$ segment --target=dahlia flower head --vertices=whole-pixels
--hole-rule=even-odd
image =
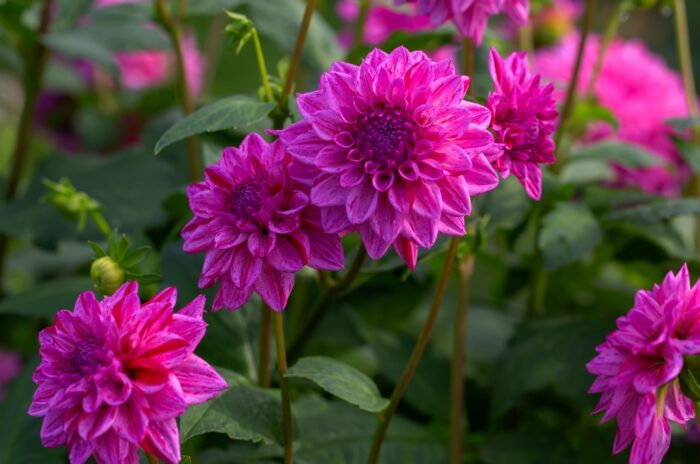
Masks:
[[[125,52],[115,53],[114,58],[121,81],[125,88],[132,90],[142,90],[163,85],[173,78],[177,64],[174,54],[167,50],[144,50],[142,51]],[[188,32],[182,36],[182,51],[187,82],[190,93],[195,96],[199,95],[203,89],[204,75],[207,65],[206,60],[198,48],[195,36]],[[97,0],[95,4],[98,8],[128,3],[142,3],[147,0]]]
[[[432,29],[428,16],[416,15],[416,4],[408,4],[406,9],[398,9],[390,7],[391,0],[385,0],[383,5],[381,2],[373,2],[368,12],[364,33],[363,42],[369,45],[378,46],[386,42],[394,33],[401,32],[418,33]],[[359,14],[359,6],[356,0],[341,0],[337,3],[336,10],[339,17],[348,23],[353,23],[357,21]],[[452,45],[446,45],[426,53],[434,60],[454,59],[456,47]],[[340,44],[347,49],[351,47],[355,29],[349,28],[340,32],[339,37]]]
[[[41,361],[32,378],[38,386],[29,409],[30,416],[43,417],[41,440],[45,447],[69,446],[70,464],[83,464],[92,455],[102,464],[137,464],[139,448],[167,463],[180,463],[179,433],[176,418],[184,413],[189,405],[208,401],[227,388],[227,384],[215,370],[193,352],[205,333],[207,324],[203,320],[205,300],[202,295],[174,314],[173,310],[176,300],[176,288],[168,288],[144,304],[140,304],[137,282],[126,282],[114,295],[98,301],[92,292],[85,292],[79,296],[72,311],[62,310],[56,314],[54,325],[42,330],[39,336]]]
[[[437,27],[449,20],[453,22],[462,38],[471,38],[477,45],[481,45],[489,18],[502,12],[506,13],[516,24],[522,25],[527,22],[530,9],[530,0],[394,0],[397,5],[408,3],[416,3],[418,14],[428,16],[432,27]]]
[[[471,212],[470,197],[494,189],[499,179],[485,156],[498,149],[489,130],[490,112],[484,106],[463,100],[469,84],[469,77],[457,75],[452,60],[433,62],[422,52],[411,52],[401,46],[389,54],[377,49],[371,51],[359,66],[342,62],[335,63],[321,78],[319,90],[297,95],[297,103],[303,119],[280,132],[280,139],[295,158],[292,175],[311,184],[311,202],[321,209],[322,226],[328,234],[358,231],[370,258],[379,259],[391,245],[411,268],[415,267],[419,247],[430,248],[435,244],[438,233],[460,236],[465,234],[464,217]]]
[[[617,130],[604,122],[591,127],[587,135],[587,142],[611,138],[637,145],[650,151],[660,159],[661,165],[635,169],[615,165],[618,177],[614,185],[620,187],[636,186],[647,192],[673,196],[680,194],[682,185],[689,178],[689,169],[682,159],[673,142],[674,130],[665,122],[669,119],[686,117],[689,113],[680,75],[668,67],[660,57],[652,53],[640,40],[613,40],[606,53],[602,69],[594,88],[594,94],[601,105],[609,109],[618,121],[619,126]],[[566,84],[571,76],[577,48],[578,35],[574,33],[555,47],[538,51],[535,56],[535,68],[545,80],[551,81],[556,85],[555,98],[564,101]],[[589,85],[599,48],[599,39],[593,35],[588,41],[583,59],[578,89],[579,95],[584,95]],[[663,89],[663,98],[659,98],[659,89]]]
[[[4,400],[6,395],[5,388],[20,373],[22,365],[20,356],[15,352],[4,350],[0,350],[0,403]]]
[[[691,288],[687,266],[685,264],[677,274],[669,273],[661,285],[655,285],[651,291],[642,290],[637,293],[633,307],[628,314],[618,319],[616,328],[596,350],[598,354],[587,366],[587,370],[598,377],[588,392],[602,394],[594,413],[604,412],[601,422],[616,418],[617,430],[612,452],[619,453],[632,443],[630,464],[659,464],[670,446],[671,434],[669,420],[683,425],[694,416],[692,401],[682,393],[678,379],[684,364],[684,356],[700,354],[700,287],[697,282]]]
[[[223,308],[234,310],[244,305],[255,291],[268,306],[277,311],[284,309],[294,284],[294,273],[307,265],[316,269],[329,270],[342,269],[344,262],[343,249],[337,234],[324,232],[321,227],[321,217],[319,209],[310,204],[310,194],[308,186],[294,180],[289,173],[291,158],[279,141],[269,144],[254,132],[245,138],[239,148],[231,147],[224,150],[220,161],[206,168],[204,181],[190,185],[187,192],[194,218],[183,228],[184,250],[191,253],[205,252],[205,259],[199,284],[203,289],[221,281],[213,306],[214,311]]]
[[[541,171],[540,164],[553,164],[555,160],[554,153],[555,147],[550,135],[555,131],[558,113],[553,95],[553,84],[542,85],[540,76],[530,74],[526,52],[513,53],[503,60],[496,50],[492,48],[489,59],[489,68],[495,89],[489,94],[487,105],[492,115],[491,127],[495,134],[495,139],[503,149],[489,159],[504,178],[513,173],[533,199],[539,200],[541,196]]]

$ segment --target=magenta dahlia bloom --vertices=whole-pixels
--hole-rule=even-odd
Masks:
[[[528,70],[527,52],[513,53],[504,61],[494,48],[490,52],[489,70],[494,83],[494,91],[489,94],[487,105],[492,114],[491,127],[496,134],[495,139],[503,147],[501,151],[489,159],[505,179],[511,172],[518,178],[532,198],[539,200],[541,196],[541,171],[540,164],[554,164],[554,143],[549,136],[555,131],[558,113],[553,95],[553,84],[543,86],[539,75],[532,76]]]
[[[183,228],[184,250],[188,252],[206,252],[203,271],[199,281],[200,287],[208,287],[220,281],[221,285],[213,305],[214,311],[223,308],[234,310],[244,305],[254,291],[273,309],[279,311],[285,307],[294,283],[294,273],[307,265],[317,269],[337,270],[342,268],[344,260],[342,248],[338,234],[322,232],[319,209],[310,205],[308,186],[293,180],[289,174],[290,157],[280,142],[269,144],[258,135],[253,133],[246,137],[239,148],[226,148],[220,161],[205,169],[205,181],[193,184],[188,189],[188,198],[195,217]]]
[[[0,403],[5,399],[5,387],[20,373],[22,365],[20,357],[17,353],[10,351],[0,350]]]
[[[43,330],[39,335],[41,361],[32,378],[39,385],[29,409],[30,416],[44,417],[41,432],[42,444],[46,447],[69,446],[71,464],[83,464],[92,455],[102,464],[138,464],[138,447],[168,463],[180,463],[179,433],[176,418],[184,413],[189,405],[208,401],[227,388],[227,384],[215,370],[193,352],[205,333],[207,324],[202,320],[205,302],[203,295],[197,298],[178,312],[173,314],[177,289],[169,287],[144,304],[139,301],[137,283],[128,281],[114,295],[98,301],[92,292],[85,292],[78,297],[73,311],[61,310],[55,315],[55,324]]]
[[[652,53],[640,40],[624,41],[615,39],[608,48],[600,75],[595,84],[594,93],[600,104],[610,110],[618,121],[618,129],[604,123],[596,124],[589,129],[586,139],[588,143],[603,139],[614,139],[638,145],[650,151],[659,158],[661,165],[645,168],[631,168],[615,166],[618,176],[615,186],[623,187],[636,186],[648,192],[672,196],[680,194],[683,184],[690,178],[690,171],[674,144],[675,131],[665,122],[670,119],[688,117],[688,108],[681,77],[676,71],[668,67],[660,57]],[[572,72],[578,40],[577,33],[565,39],[560,45],[537,52],[535,56],[535,68],[546,80],[551,81],[556,85],[555,96],[560,102],[564,99],[566,86]],[[582,95],[586,92],[598,54],[599,39],[592,36],[588,41],[583,59],[578,91]],[[659,97],[659,89],[663,89],[663,98]]]
[[[597,349],[598,354],[587,366],[589,372],[598,376],[589,391],[593,393],[601,393],[601,399],[594,413],[605,411],[602,422],[615,418],[618,424],[613,453],[619,453],[632,443],[630,464],[659,464],[670,445],[671,434],[668,420],[684,425],[694,417],[692,401],[681,393],[678,377],[683,367],[683,356],[700,354],[700,287],[697,282],[691,288],[687,266],[684,265],[678,274],[669,273],[661,285],[655,285],[651,291],[638,291],[634,306],[627,315],[618,319],[617,327]]]
[[[464,217],[471,212],[470,197],[493,189],[498,184],[498,177],[485,156],[494,150],[493,137],[488,130],[490,114],[487,108],[464,100],[470,79],[456,74],[452,61],[433,62],[422,52],[410,52],[401,46],[389,54],[379,50],[372,51],[359,66],[339,62],[321,76],[320,90],[298,95],[297,102],[304,120],[293,124],[280,133],[280,137],[299,164],[300,177],[311,180],[311,202],[320,207],[323,227],[329,234],[358,230],[370,257],[378,259],[393,245],[398,254],[413,268],[416,262],[418,247],[429,248],[433,246],[439,233],[459,236],[465,234]]]
[[[449,20],[453,22],[462,37],[472,39],[477,45],[481,44],[490,17],[505,12],[516,24],[521,25],[526,23],[529,15],[530,5],[530,0],[395,0],[396,4],[411,3],[416,3],[419,15],[428,16],[433,27],[438,26]]]

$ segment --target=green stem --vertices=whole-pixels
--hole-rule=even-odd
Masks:
[[[265,94],[266,100],[270,102],[274,101],[274,97],[273,97],[269,82],[268,74],[264,57],[257,30],[254,27],[252,33],[255,51],[262,83]]]
[[[334,298],[347,290],[358,276],[361,270],[367,255],[365,248],[359,248],[354,260],[350,268],[343,278],[338,282],[328,287],[316,308],[310,313],[312,314],[308,321],[290,345],[289,354],[290,359],[294,360],[297,359],[307,341],[318,327],[326,315]]]
[[[693,402],[693,405],[695,413],[695,417],[698,428],[700,431],[700,403],[698,402]]]
[[[462,462],[463,438],[465,429],[464,400],[464,371],[466,347],[467,327],[471,281],[474,265],[474,257],[472,253],[461,260],[458,266],[459,276],[459,296],[454,325],[452,362],[451,367],[450,438],[450,464],[458,464]]]
[[[371,8],[371,0],[361,0],[358,17],[356,23],[350,55],[352,58],[356,58],[359,54],[363,42],[365,30],[370,8]]]
[[[587,88],[586,94],[589,98],[594,96],[595,86],[600,75],[608,49],[612,41],[616,36],[620,26],[622,17],[629,9],[629,4],[626,2],[621,2],[618,6],[609,21],[603,38],[599,48],[598,54]]]
[[[186,70],[180,30],[179,24],[173,19],[168,10],[164,0],[154,0],[157,16],[168,35],[175,53],[177,68],[177,89],[184,114],[188,115],[194,112],[194,107],[187,80]],[[191,180],[196,181],[201,178],[203,166],[198,142],[196,137],[192,136],[186,139],[188,159],[189,172]],[[184,11],[186,1],[179,4]]]
[[[470,38],[465,38],[462,45],[463,57],[463,67],[464,75],[471,77],[474,71],[474,60],[475,50],[474,43]],[[473,82],[470,82],[468,93],[471,94],[472,92]]]
[[[443,269],[429,314],[418,340],[399,382],[396,386],[391,396],[390,402],[386,410],[378,414],[377,425],[369,457],[368,464],[376,464],[379,458],[383,441],[390,422],[416,370],[426,348],[441,306],[442,301],[449,279],[461,237],[456,237],[451,240]]]
[[[527,52],[528,62],[531,67],[534,57],[534,39],[532,23],[529,20],[525,25],[521,26],[518,31],[518,40],[520,49]]]
[[[270,373],[269,369],[270,357],[270,334],[271,316],[272,310],[268,308],[266,304],[263,303],[260,325],[260,338],[258,370],[258,378],[259,386],[263,388],[270,388]]]
[[[146,456],[149,464],[159,464],[159,460],[154,456],[148,453],[146,453]]]
[[[91,213],[92,218],[97,227],[104,237],[108,239],[112,235],[112,230],[100,210],[92,210]]]
[[[284,464],[291,464],[293,461],[293,449],[292,422],[291,405],[287,378],[285,376],[287,369],[287,364],[283,320],[281,312],[274,312],[273,316],[274,320],[277,354],[279,378],[282,401],[283,423],[284,447]]]
[[[547,281],[547,275],[544,269],[542,253],[539,244],[539,235],[541,231],[542,215],[542,209],[541,205],[537,204],[533,215],[534,229],[535,229],[533,241],[533,253],[531,274],[530,291],[527,304],[527,316],[532,317],[542,312],[545,300]]]
[[[34,118],[38,96],[40,91],[48,58],[48,51],[42,42],[42,37],[49,29],[54,0],[45,0],[42,7],[40,21],[35,44],[23,52],[24,64],[23,82],[24,86],[24,100],[18,128],[15,148],[12,159],[8,181],[4,194],[4,199],[7,204],[15,198],[27,164],[31,146],[32,138],[31,129]],[[2,291],[2,285],[4,277],[5,263],[9,245],[9,238],[4,234],[0,234],[0,295]]]
[[[555,166],[555,170],[562,165],[563,160],[559,158],[564,133],[575,103],[577,88],[581,70],[583,57],[587,43],[588,36],[590,32],[593,14],[595,9],[597,0],[586,0],[586,7],[580,34],[579,43],[573,73],[567,91],[566,99],[560,115],[559,125],[555,137],[555,156],[557,159]]]
[[[317,0],[307,0],[305,11],[301,24],[287,76],[279,100],[274,119],[274,124],[275,128],[280,129],[284,126],[284,122],[288,118],[287,100],[291,93],[292,89],[300,63],[305,42],[310,24],[315,8]]]

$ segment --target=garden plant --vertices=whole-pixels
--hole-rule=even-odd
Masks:
[[[700,69],[699,43],[700,2],[684,0],[0,0],[0,359],[0,463],[475,464],[693,463],[700,459],[700,147],[700,113],[693,71]]]

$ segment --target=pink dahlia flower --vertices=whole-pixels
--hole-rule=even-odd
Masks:
[[[4,350],[0,350],[0,403],[5,399],[5,388],[20,372],[22,366],[20,356],[16,353]]]
[[[632,443],[630,464],[659,464],[670,445],[671,434],[668,420],[684,425],[694,417],[692,402],[682,394],[678,380],[684,362],[683,356],[700,354],[700,287],[697,282],[691,288],[687,266],[684,265],[678,274],[669,273],[661,285],[655,285],[651,291],[638,291],[634,306],[627,315],[618,319],[617,327],[597,349],[598,354],[587,366],[589,372],[598,376],[589,391],[593,393],[601,393],[601,399],[594,413],[605,411],[602,423],[616,417],[618,428],[612,452],[619,453]]]
[[[638,145],[658,156],[663,165],[647,168],[631,169],[618,166],[617,186],[637,186],[648,192],[669,195],[678,195],[684,182],[689,176],[689,172],[673,142],[674,130],[666,124],[667,119],[687,117],[688,109],[680,75],[665,64],[661,58],[650,52],[642,42],[637,40],[628,41],[614,40],[607,51],[601,72],[594,89],[595,96],[601,104],[612,112],[620,125],[617,130],[606,124],[599,124],[592,127],[587,135],[587,142],[603,139],[612,138]],[[546,80],[551,81],[559,88],[554,95],[561,101],[565,98],[564,90],[572,72],[578,39],[577,34],[568,37],[558,46],[540,51],[535,55],[535,68]],[[591,37],[586,47],[578,90],[582,96],[588,88],[599,47],[598,37]],[[663,89],[663,98],[659,98],[659,89]]]
[[[505,179],[511,172],[518,178],[532,198],[539,200],[541,193],[541,173],[540,164],[554,164],[554,144],[550,137],[555,130],[558,113],[553,95],[553,84],[543,86],[539,75],[533,76],[528,71],[527,52],[513,53],[504,61],[494,48],[490,53],[489,70],[494,83],[494,91],[489,94],[487,105],[492,114],[491,127],[496,135],[496,141],[502,145],[503,150],[490,159]]]
[[[159,86],[169,81],[175,74],[176,59],[172,52],[165,50],[145,50],[129,52],[117,53],[114,57],[118,68],[122,83],[127,89],[136,90],[141,90]],[[196,39],[193,34],[187,33],[182,36],[182,48],[185,67],[185,73],[190,93],[195,96],[201,93],[203,86],[204,74],[207,65],[206,60],[197,47]],[[148,0],[97,0],[95,4],[99,8],[128,3],[142,3]]]
[[[199,283],[200,287],[208,287],[220,280],[221,285],[213,305],[214,311],[223,308],[234,310],[244,305],[254,291],[274,310],[281,310],[285,307],[294,283],[294,273],[307,265],[317,269],[336,270],[343,268],[343,251],[338,235],[323,232],[320,225],[320,214],[317,208],[310,205],[308,186],[291,179],[288,171],[291,158],[279,142],[269,144],[256,134],[251,134],[245,138],[239,148],[226,148],[220,161],[206,168],[204,181],[192,185],[187,189],[190,205],[195,217],[183,228],[184,250],[188,252],[206,252],[204,267]]]
[[[319,91],[298,95],[297,103],[304,120],[289,126],[279,136],[300,165],[301,176],[311,181],[311,202],[320,207],[323,226],[329,234],[357,230],[370,256],[377,260],[393,245],[398,254],[413,268],[416,262],[418,247],[429,248],[433,246],[439,232],[457,236],[465,234],[464,217],[471,212],[470,197],[494,189],[499,179],[484,154],[494,151],[493,137],[488,130],[491,115],[486,107],[464,100],[470,79],[456,74],[452,61],[433,62],[423,52],[411,52],[401,47],[388,54],[380,50],[373,50],[359,66],[341,62],[332,65],[330,71],[322,74]]]
[[[431,26],[436,27],[449,20],[453,21],[461,37],[473,39],[477,46],[481,44],[490,17],[504,12],[518,25],[526,24],[529,14],[530,0],[395,0],[396,4],[411,3],[416,3],[419,15],[429,16]]]
[[[176,297],[176,288],[168,288],[143,305],[139,300],[137,283],[128,281],[114,295],[98,301],[92,292],[85,292],[78,297],[73,311],[61,310],[55,315],[55,324],[43,330],[39,335],[41,361],[32,378],[39,385],[29,409],[30,416],[44,417],[41,432],[42,444],[47,447],[69,446],[71,464],[83,464],[92,454],[100,464],[135,464],[139,462],[138,447],[168,463],[180,463],[179,433],[176,418],[184,413],[189,405],[208,401],[227,388],[226,383],[212,367],[193,352],[205,333],[207,324],[202,320],[205,302],[203,295],[197,298],[177,313],[173,313]]]

